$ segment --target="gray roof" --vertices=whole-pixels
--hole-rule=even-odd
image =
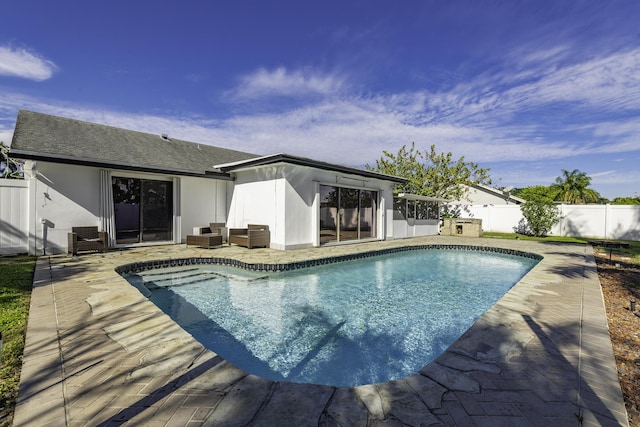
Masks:
[[[12,157],[28,159],[53,161],[58,163],[77,164],[139,171],[162,172],[182,175],[222,177],[229,176],[213,165],[240,161],[258,157],[257,155],[209,145],[196,143],[150,134],[24,110],[19,110],[10,152]]]

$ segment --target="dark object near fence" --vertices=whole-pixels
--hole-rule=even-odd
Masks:
[[[78,255],[78,251],[95,251],[106,252],[108,249],[108,232],[98,231],[98,226],[82,226],[80,227],[72,227],[72,232],[68,234],[68,251],[74,255]]]

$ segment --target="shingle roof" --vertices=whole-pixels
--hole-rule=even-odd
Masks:
[[[132,170],[166,172],[184,175],[227,175],[213,165],[252,159],[258,155],[170,138],[166,139],[159,135],[150,134],[24,110],[19,110],[11,148],[11,157],[116,168]]]

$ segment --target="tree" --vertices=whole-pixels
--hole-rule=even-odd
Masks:
[[[590,185],[591,179],[587,174],[576,169],[570,172],[563,169],[562,171],[563,177],[556,177],[556,182],[552,187],[558,191],[555,200],[573,204],[584,204],[592,202],[595,203],[599,202],[601,198],[600,194],[596,191],[587,187]]]
[[[616,197],[611,203],[611,204],[616,205],[640,205],[640,197]]]
[[[5,145],[1,140],[0,143],[0,178],[13,179],[23,179],[22,164],[15,160],[9,157],[9,147]]]
[[[481,168],[475,163],[465,161],[463,156],[454,162],[452,153],[436,153],[436,145],[431,145],[430,150],[423,153],[417,150],[413,142],[408,150],[405,144],[400,149],[396,155],[385,150],[382,157],[376,161],[375,168],[369,165],[365,166],[368,170],[404,178],[409,181],[405,184],[396,185],[396,193],[407,193],[453,200],[460,200],[466,197],[468,189],[462,188],[461,184],[476,184],[491,185],[491,180],[488,168]]]
[[[518,189],[517,193],[514,190],[514,195],[528,201],[554,201],[556,197],[558,191],[556,188],[539,185]]]
[[[552,201],[546,200],[536,200],[532,201],[528,201],[520,206],[522,214],[528,223],[528,230],[520,230],[521,232],[528,231],[535,236],[546,236],[551,229],[561,218],[559,209]]]

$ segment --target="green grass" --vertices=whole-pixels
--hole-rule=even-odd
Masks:
[[[10,425],[12,421],[13,411],[18,392],[29,307],[36,258],[29,256],[18,256],[14,257],[0,257],[0,332],[2,336],[2,346],[0,370],[0,426]]]
[[[537,237],[520,234],[512,233],[486,232],[483,232],[483,237],[489,238],[510,239],[530,240],[535,241],[548,242],[571,243],[580,243],[585,244],[592,239],[585,238],[567,237],[559,236],[555,236]]]

